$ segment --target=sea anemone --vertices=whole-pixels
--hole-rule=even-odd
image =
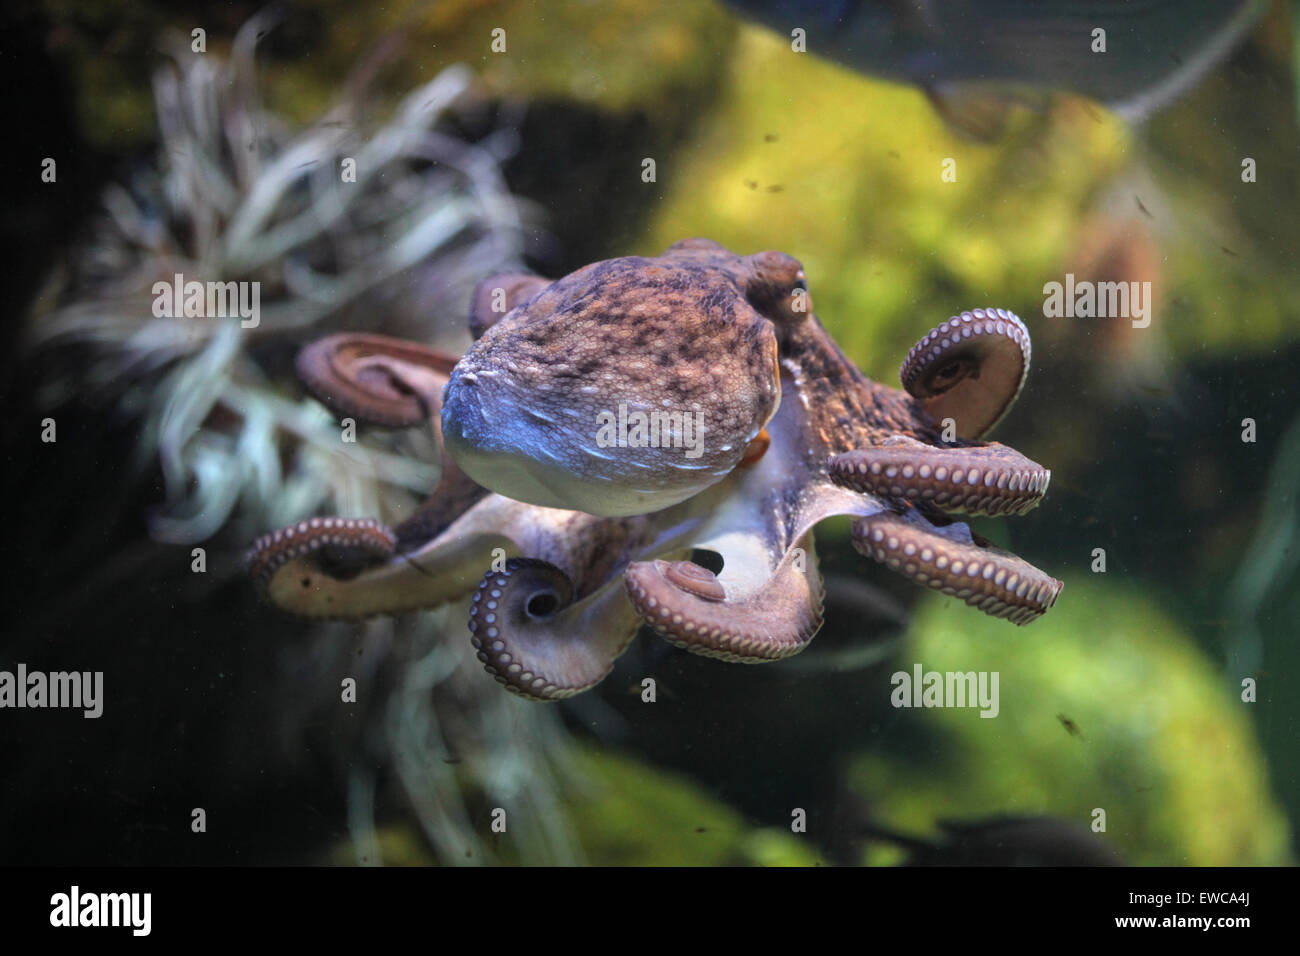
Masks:
[[[531,209],[508,191],[500,169],[516,145],[513,131],[501,128],[472,142],[456,132],[458,114],[476,103],[472,72],[454,65],[406,96],[377,124],[370,81],[392,49],[382,45],[344,85],[337,105],[300,132],[259,102],[254,49],[270,22],[259,16],[238,32],[228,59],[172,41],[169,63],[154,78],[160,144],[156,159],[107,189],[99,214],[38,303],[29,327],[30,347],[44,370],[38,402],[52,414],[74,399],[131,428],[136,481],[160,480],[163,494],[144,522],[155,545],[204,546],[210,583],[237,574],[240,554],[256,533],[313,514],[396,514],[408,509],[436,483],[430,434],[364,432],[345,442],[338,423],[296,385],[291,360],[300,344],[338,329],[380,331],[458,347],[473,285],[487,273],[518,270]],[[350,831],[359,861],[382,861],[375,820],[383,813],[383,779],[393,780],[415,814],[432,858],[445,863],[573,861],[575,854],[557,795],[566,737],[554,712],[519,704],[484,679],[467,640],[447,637],[444,611],[354,625],[320,624],[281,655],[281,673],[270,677],[291,752],[309,724],[329,724],[334,757],[347,781]],[[157,289],[183,281],[257,283],[257,319],[165,315]],[[525,808],[543,827],[513,827],[500,844],[482,840],[482,815],[497,803]],[[340,676],[356,678],[358,706],[339,706]],[[154,584],[198,603],[178,577]]]

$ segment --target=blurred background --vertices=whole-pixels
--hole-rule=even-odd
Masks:
[[[1292,3],[1078,4],[1033,15],[996,2],[863,4],[837,25],[837,5],[652,0],[261,4],[34,0],[0,13],[13,144],[4,151],[4,476],[9,504],[1,668],[104,670],[105,715],[15,710],[0,714],[0,861],[7,863],[770,864],[1025,863],[1290,864],[1300,816],[1300,510],[1300,179],[1295,60],[1300,31]],[[333,421],[294,380],[295,350],[332,330],[376,331],[463,350],[469,294],[479,277],[520,266],[557,277],[595,259],[657,252],[687,236],[709,236],[741,254],[777,248],[804,262],[817,315],[866,374],[892,386],[909,345],[958,310],[1001,305],[1025,318],[1035,341],[1029,383],[996,436],[1054,471],[1046,502],[1025,518],[975,528],[1067,583],[1055,609],[1022,630],[910,585],[852,551],[845,523],[827,522],[817,535],[829,589],[827,623],[807,653],[754,669],[694,657],[643,634],[598,689],[553,707],[506,696],[472,658],[462,607],[363,624],[305,624],[261,605],[240,564],[256,535],[313,513],[403,517],[437,478],[429,436],[371,430],[345,455]],[[177,272],[263,283],[258,330],[154,318],[151,281]],[[921,662],[927,670],[1000,672],[1001,714],[892,708],[890,674]],[[1151,282],[1152,322],[1045,316],[1044,284],[1075,280]],[[1109,28],[1106,72],[1066,55],[1092,21]],[[362,183],[339,188],[338,158],[364,156]],[[357,704],[338,702],[340,679],[360,682]],[[506,834],[489,828],[494,807],[510,812]],[[658,681],[658,702],[641,702],[644,676]],[[206,809],[207,832],[191,832],[193,808]],[[794,809],[807,811],[807,833],[790,832]],[[57,443],[40,441],[45,418],[57,421]]]

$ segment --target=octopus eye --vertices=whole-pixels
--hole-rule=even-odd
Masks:
[[[771,320],[788,323],[799,323],[810,309],[806,277],[800,262],[789,255],[774,251],[765,251],[745,258],[746,263],[752,271],[745,292],[747,299],[757,312]]]

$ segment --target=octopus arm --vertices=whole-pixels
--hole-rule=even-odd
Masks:
[[[752,564],[739,574],[730,562],[727,586],[709,570],[694,562],[657,560],[631,563],[625,576],[628,595],[639,617],[668,642],[701,655],[732,662],[759,663],[785,658],[802,651],[821,626],[824,592],[810,529],[785,552],[778,565],[763,576]]]
[[[990,432],[1013,405],[1027,377],[1031,356],[1030,336],[1022,319],[1006,309],[976,309],[958,314],[932,330],[912,348],[900,369],[900,378],[906,391],[922,402],[926,411],[936,422],[952,419],[957,438],[978,438]]]
[[[886,511],[856,520],[853,526],[853,541],[857,550],[910,579],[960,599],[986,613],[1023,625],[1034,621],[1052,607],[1065,585],[1017,556],[997,548],[972,534],[964,522],[937,526],[913,507],[900,512]]]
[[[508,690],[524,698],[537,701],[561,700],[587,690],[605,677],[636,634],[640,621],[629,605],[619,577],[610,578],[585,597],[576,600],[572,578],[556,565],[537,558],[515,558],[484,575],[471,601],[469,625],[472,642],[487,672]]]
[[[441,606],[471,593],[483,572],[497,558],[518,553],[518,544],[506,535],[481,528],[461,530],[456,525],[420,549],[405,553],[396,552],[396,536],[377,522],[340,518],[317,518],[263,537],[254,545],[250,558],[250,571],[270,603],[299,617],[356,619]]]
[[[437,429],[441,394],[456,363],[456,358],[433,348],[381,335],[343,333],[324,338],[301,349],[296,363],[299,376],[315,397],[337,414],[355,417],[361,422],[388,427],[410,427],[432,421]]]
[[[867,494],[931,506],[943,511],[983,515],[1023,514],[1037,506],[1046,492],[1052,473],[1013,449],[998,443],[963,447],[934,447],[903,437],[895,437],[876,447],[850,451],[834,456],[827,467],[833,482]]]

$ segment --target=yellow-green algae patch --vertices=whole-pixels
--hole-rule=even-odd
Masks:
[[[733,810],[710,797],[683,777],[604,751],[589,749],[580,752],[578,766],[587,781],[567,801],[581,846],[591,862],[612,865],[816,865],[818,855],[804,839],[784,830],[751,827]]]
[[[743,28],[722,99],[698,136],[658,168],[658,184],[666,194],[636,252],[656,251],[687,235],[705,235],[743,253],[774,247],[805,262],[816,312],[844,348],[875,378],[896,376],[898,359],[918,336],[917,322],[936,324],[961,307],[1000,305],[1031,316],[1042,311],[1042,284],[1059,273],[1061,260],[1074,238],[1071,228],[1098,180],[1124,165],[1130,137],[1120,121],[1068,98],[1043,117],[1023,110],[1011,113],[1008,133],[995,145],[976,143],[952,133],[919,90],[876,81],[811,55],[793,53],[787,40],[757,28]],[[943,181],[944,161],[952,159],[956,181]]]
[[[1100,107],[1069,95],[1054,97],[1045,113],[1011,109],[1005,133],[989,144],[955,134],[918,89],[879,81],[811,55],[792,52],[788,39],[748,25],[742,29],[722,97],[693,140],[659,163],[657,187],[667,195],[632,252],[655,252],[685,235],[707,235],[742,253],[773,247],[799,257],[807,267],[816,311],[847,352],[872,376],[892,381],[899,355],[916,339],[918,323],[928,329],[959,309],[988,305],[1010,307],[1034,325],[1069,322],[1076,328],[1124,320],[1044,318],[1044,286],[1082,265],[1077,258],[1095,213],[1108,208],[1121,224],[1129,216],[1157,242],[1151,336],[1180,356],[1203,358],[1207,350],[1234,355],[1267,348],[1300,336],[1300,312],[1290,306],[1300,281],[1282,264],[1294,260],[1300,233],[1292,211],[1297,180],[1292,157],[1300,132],[1272,104],[1267,131],[1248,126],[1250,88],[1222,70],[1166,114],[1134,130]],[[1241,183],[1242,141],[1257,143],[1259,181]],[[1224,136],[1218,118],[1247,137]],[[956,179],[943,181],[945,160]]]
[[[1000,708],[997,718],[980,718],[978,709],[916,709],[901,712],[911,747],[897,755],[878,753],[856,757],[850,771],[851,783],[882,823],[910,832],[929,833],[936,819],[970,820],[1004,814],[1047,814],[1090,827],[1103,809],[1106,831],[1097,836],[1135,865],[1271,865],[1288,863],[1288,826],[1273,797],[1252,724],[1252,704],[1245,703],[1178,626],[1147,599],[1124,587],[1071,579],[1060,602],[1045,618],[1022,630],[973,613],[960,602],[935,598],[923,602],[912,629],[913,641],[897,662],[901,671],[921,662],[926,671],[998,671]],[[889,673],[881,673],[878,694],[890,693]],[[882,863],[892,858],[882,851],[869,860]],[[1067,718],[1079,732],[1072,735],[1060,718]]]

